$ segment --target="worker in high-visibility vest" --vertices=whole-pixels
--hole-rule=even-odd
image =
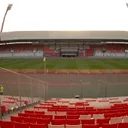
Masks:
[[[1,84],[0,86],[0,95],[3,95],[4,89],[4,88]]]

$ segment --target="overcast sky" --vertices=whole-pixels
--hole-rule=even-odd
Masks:
[[[0,24],[1,26],[3,16],[7,6],[10,3],[14,4],[13,5],[12,9],[8,13],[4,27],[4,32],[7,31],[15,31],[40,30],[38,31],[47,30],[128,30],[128,8],[126,7],[126,3],[128,0],[0,0]]]

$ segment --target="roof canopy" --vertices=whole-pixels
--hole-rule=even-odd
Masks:
[[[27,40],[31,41],[36,40],[43,40],[50,39],[48,40],[52,39],[50,40],[57,39],[76,39],[81,40],[79,39],[88,40],[117,40],[115,41],[119,40],[119,41],[121,40],[128,41],[128,32],[124,31],[18,31],[14,32],[5,32],[1,34],[2,36],[2,42],[7,41],[20,41]]]

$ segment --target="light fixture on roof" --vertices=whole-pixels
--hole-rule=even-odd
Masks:
[[[0,33],[0,40],[1,42],[1,37],[3,30],[4,24],[8,11],[11,10],[13,4],[8,4],[8,5],[6,9],[2,23]]]
[[[7,10],[11,10],[13,4],[8,4]]]

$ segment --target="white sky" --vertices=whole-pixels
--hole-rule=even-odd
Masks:
[[[128,30],[128,9],[126,6],[126,2],[128,2],[128,0],[0,0],[0,24],[1,26],[3,16],[7,6],[9,3],[13,3],[13,5],[12,9],[8,13],[3,31],[12,31],[37,30],[41,31],[44,30]]]

